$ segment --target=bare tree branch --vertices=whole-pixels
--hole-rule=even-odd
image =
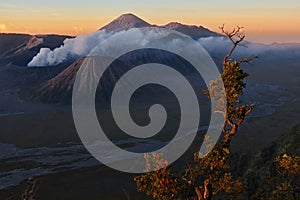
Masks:
[[[225,26],[223,23],[223,25],[219,27],[221,29],[222,33],[226,35],[229,40],[230,40],[233,45],[231,49],[228,54],[224,57],[223,62],[224,65],[230,58],[237,46],[238,45],[244,40],[245,36],[246,35],[242,32],[240,31],[244,28],[239,26],[238,26],[235,28],[230,32],[229,32],[225,30]]]
[[[240,61],[240,63],[250,63],[255,59],[260,57],[256,56],[253,55],[247,58],[242,58]]]

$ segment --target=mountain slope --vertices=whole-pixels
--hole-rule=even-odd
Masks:
[[[166,25],[162,26],[161,27],[173,30],[175,30],[184,34],[189,35],[191,38],[195,39],[199,39],[201,37],[219,36],[221,36],[221,35],[215,32],[209,30],[209,29],[202,27],[204,26],[186,25],[176,22],[172,22]]]
[[[148,27],[153,26],[148,23],[140,18],[132,14],[124,14],[122,15],[111,22],[105,26],[100,29],[101,30],[105,30],[108,32],[117,32],[130,29],[133,28],[137,28]]]
[[[54,35],[39,35],[17,34],[8,34],[4,33],[0,35],[0,63],[10,63],[21,66],[26,66],[29,61],[38,53],[41,48],[48,48],[53,49],[62,45],[64,40],[72,36]]]
[[[34,47],[44,42],[42,38],[38,38],[34,36],[25,34],[24,35],[20,34],[0,34],[0,44],[1,42],[0,51],[0,57],[5,58],[5,57],[9,57],[10,55],[19,53],[25,50],[25,49],[29,49]]]
[[[133,14],[129,13],[130,14],[124,14],[120,16],[114,20],[110,23],[101,28],[100,30],[105,30],[108,32],[117,32],[127,30],[133,28],[154,27],[159,27],[177,31],[187,35],[193,38],[194,39],[198,39],[202,37],[217,36],[221,36],[221,34],[219,34],[201,26],[190,25],[186,25],[176,22],[172,22],[166,25],[159,26],[155,25],[152,25],[138,17]]]
[[[232,159],[233,171],[238,178],[244,181],[244,186],[246,193],[247,199],[258,199],[257,194],[259,188],[261,189],[269,184],[268,180],[274,171],[274,164],[276,157],[281,156],[284,154],[287,154],[291,156],[300,156],[300,125],[299,125],[286,132],[279,138],[270,145],[258,151],[253,154],[247,153],[242,153],[239,155],[235,155]]]
[[[135,52],[131,52],[126,55],[116,59],[102,75],[102,77],[98,84],[98,89],[96,98],[106,101],[111,95],[115,85],[122,76],[138,63],[144,63],[148,62],[152,63],[161,63],[168,66],[172,66],[181,73],[187,75],[187,79],[191,78],[191,80],[198,80],[198,82],[192,82],[195,83],[195,88],[204,86],[200,79],[195,78],[197,76],[193,67],[183,59],[172,54],[164,54],[159,51],[148,49]],[[78,70],[82,67],[79,79],[82,83],[80,86],[81,90],[88,91],[92,84],[96,81],[95,77],[98,77],[100,72],[92,57],[88,57],[76,61],[55,77],[44,83],[30,92],[31,98],[37,101],[59,104],[67,104],[71,103],[72,93],[73,87]],[[150,86],[144,94],[150,95],[153,93],[159,93],[157,88],[155,88],[156,92]],[[123,85],[119,85],[118,87],[126,87],[132,85],[132,80],[123,81]],[[83,65],[81,64],[85,61]]]
[[[75,83],[76,74],[85,58],[83,58],[76,61],[68,67],[62,72],[53,78],[40,85],[36,87],[32,88],[33,89],[30,93],[25,96],[28,96],[32,99],[45,102],[65,103],[71,101],[73,87],[74,81]]]

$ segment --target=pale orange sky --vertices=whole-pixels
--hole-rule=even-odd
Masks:
[[[228,0],[226,5],[222,5],[221,0],[216,0],[210,3],[193,0],[188,1],[170,0],[163,1],[153,0],[151,5],[146,3],[146,1],[132,0],[123,1],[119,0],[104,1],[98,0],[72,1],[68,0],[62,1],[55,0],[49,1],[45,1],[29,0],[25,1],[11,0],[10,3],[5,3],[0,0],[0,32],[11,32],[37,34],[47,34],[51,33],[58,34],[77,35],[90,33],[98,29],[108,23],[121,14],[130,12],[135,14],[152,24],[156,24],[160,25],[175,21],[187,24],[202,25],[214,31],[219,31],[218,26],[224,23],[229,26],[241,25],[245,27],[247,39],[251,41],[268,43],[275,42],[300,42],[300,2],[297,0],[286,0],[284,4],[268,0],[263,3],[257,0],[247,3],[234,0]],[[234,6],[230,6],[230,1]],[[114,6],[116,4],[120,5],[118,7]]]

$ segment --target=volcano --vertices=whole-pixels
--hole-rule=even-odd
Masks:
[[[120,16],[108,24],[98,30],[105,30],[108,32],[117,32],[125,30],[128,30],[132,28],[140,28],[145,27],[149,27],[153,26],[140,18],[133,14],[129,13],[130,14],[124,14]]]
[[[208,29],[202,26],[190,25],[180,24],[182,23],[176,22],[172,22],[165,25],[157,26],[158,25],[153,25],[147,22],[135,15],[130,13],[126,14],[124,14],[120,16],[108,24],[98,30],[105,30],[108,32],[112,32],[114,33],[126,30],[128,30],[132,28],[155,27],[166,28],[166,29],[175,30],[182,33],[187,35],[196,40],[202,37],[218,36],[222,36],[219,34]]]

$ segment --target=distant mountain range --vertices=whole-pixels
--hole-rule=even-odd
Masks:
[[[10,63],[15,64],[19,66],[26,66],[31,59],[38,53],[41,48],[47,48],[54,49],[62,45],[64,40],[67,38],[71,38],[74,36],[56,35],[39,35],[17,34],[0,34],[0,63]],[[194,39],[198,39],[202,37],[217,36],[222,36],[219,34],[201,26],[194,26],[186,25],[176,22],[172,22],[166,25],[159,26],[150,24],[138,17],[132,14],[123,14],[108,24],[98,30],[105,30],[108,32],[117,32],[131,29],[131,28],[154,27],[158,27],[165,28],[178,31],[184,34],[188,35]]]
[[[76,60],[67,60],[55,66],[43,67],[27,67],[27,64],[40,52],[41,48],[49,48],[51,60],[51,53],[56,49],[66,45],[74,37],[61,35],[39,35],[17,34],[0,34],[0,115],[4,116],[16,113],[29,113],[40,110],[40,105],[46,106],[50,110],[54,110],[58,107],[51,104],[70,104],[73,86],[76,74],[81,65],[84,58],[80,58]],[[244,96],[246,102],[258,101],[258,103],[253,113],[256,118],[272,114],[283,105],[296,105],[290,110],[283,110],[277,115],[284,116],[285,122],[281,120],[272,125],[266,120],[266,126],[273,131],[266,132],[262,131],[262,127],[258,127],[259,133],[257,136],[249,136],[249,141],[253,141],[258,146],[269,139],[274,138],[284,128],[293,125],[292,117],[299,119],[297,109],[298,108],[300,85],[299,86],[300,67],[300,44],[274,44],[270,45],[256,44],[248,42],[249,48],[240,48],[242,53],[246,50],[243,55],[250,55],[259,53],[260,58],[254,61],[253,66],[242,65],[250,75],[247,79],[247,85],[246,92]],[[174,22],[159,27],[161,27],[179,31],[197,40],[211,55],[215,62],[220,64],[223,57],[231,43],[223,39],[220,34],[214,32],[200,26],[194,26],[186,25]],[[100,29],[96,30],[90,35],[96,35],[100,32],[106,32],[113,33],[140,27],[158,27],[157,25],[152,25],[137,17],[131,14],[126,14],[119,17]],[[181,67],[182,66],[179,60],[171,59],[158,55],[154,55],[155,59],[163,60],[167,64],[171,63]],[[117,78],[123,73],[122,69],[114,69],[111,73],[111,79]],[[253,147],[241,139],[237,142],[246,148],[251,148]],[[33,104],[34,101],[46,103],[47,104]],[[24,135],[25,141],[27,136],[21,131],[19,135]],[[7,135],[13,134],[17,131],[11,131]],[[254,129],[257,130],[257,125],[253,124]],[[199,88],[199,94],[201,95],[202,88]],[[31,132],[31,128],[29,129],[24,132]],[[206,37],[208,36],[218,36],[216,37]],[[112,82],[107,81],[109,85]],[[205,95],[203,98],[207,99]]]
[[[72,36],[54,35],[38,35],[16,34],[0,34],[0,77],[1,87],[5,88],[12,87],[22,88],[22,92],[26,97],[40,101],[54,103],[63,103],[70,102],[71,95],[76,73],[80,66],[82,59],[72,60],[67,60],[62,63],[55,66],[47,67],[32,67],[28,68],[27,64],[40,52],[41,48],[48,48],[51,50],[63,46],[66,39],[72,38]],[[189,25],[185,25],[177,22],[173,22],[160,26],[151,24],[132,14],[124,14],[112,21],[95,32],[103,31],[109,33],[115,33],[128,30],[133,28],[152,27],[159,27],[177,31],[187,35],[196,40],[211,40],[207,45],[209,53],[213,52],[215,55],[212,56],[216,61],[223,56],[225,50],[224,46],[218,46],[217,43],[225,43],[218,36],[222,35],[201,26]],[[284,45],[274,44],[272,45],[261,45],[252,47],[252,49],[266,49],[266,56],[264,60],[273,64],[263,64],[264,67],[259,69],[255,68],[255,72],[260,76],[263,70],[268,71],[271,66],[273,66],[274,58],[279,60],[275,62],[279,65],[284,60],[286,63],[287,57],[294,65],[299,57],[298,45],[293,46],[293,48],[286,50],[292,45]],[[287,70],[296,70],[290,67],[283,72],[289,74]],[[114,76],[123,72],[116,70]],[[212,40],[216,35],[220,40]],[[275,75],[273,80],[279,80]],[[273,50],[279,50],[277,53]],[[170,63],[170,60],[165,63]]]
[[[71,36],[51,35],[38,35],[16,34],[0,34],[0,64],[7,66],[0,68],[0,73],[7,74],[2,77],[15,77],[21,86],[28,85],[32,85],[29,87],[25,87],[24,94],[31,99],[34,99],[38,101],[60,103],[70,102],[72,92],[72,88],[75,78],[76,73],[82,60],[77,60],[74,62],[65,62],[54,67],[48,68],[34,68],[29,69],[20,67],[21,66],[26,66],[32,59],[35,55],[37,55],[41,48],[48,48],[52,50],[63,45],[64,40],[68,38],[72,38]],[[153,27],[159,27],[178,31],[187,35],[196,40],[202,37],[215,36],[221,36],[221,35],[201,26],[195,26],[186,25],[176,22],[172,22],[166,25],[159,26],[151,24],[132,14],[123,14],[108,24],[98,30],[104,30],[108,33],[114,33],[128,30],[132,28]],[[121,73],[117,71],[114,73]]]

